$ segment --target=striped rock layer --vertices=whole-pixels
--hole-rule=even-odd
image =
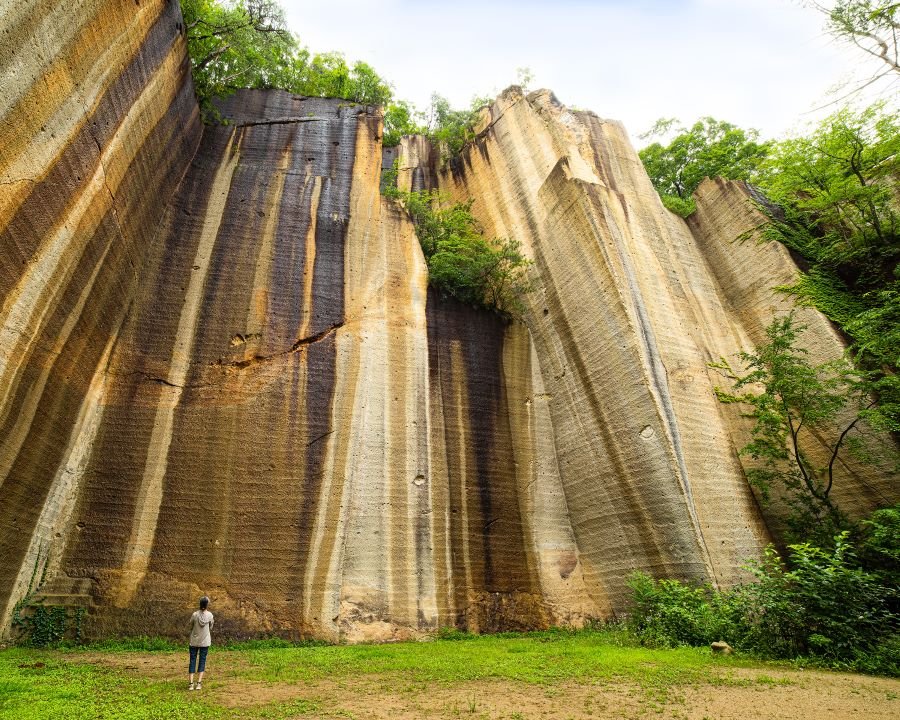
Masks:
[[[61,6],[49,1],[16,3],[0,22],[4,128],[0,157],[0,424],[0,609],[7,625],[13,606],[38,586],[89,599],[88,634],[179,634],[199,593],[211,595],[219,633],[305,635],[353,641],[407,637],[448,625],[483,631],[532,628],[608,617],[626,607],[625,577],[633,570],[727,584],[742,578],[741,568],[770,538],[735,451],[748,437],[744,421],[715,401],[709,361],[751,346],[784,301],[769,289],[797,271],[783,247],[733,241],[761,223],[746,187],[708,182],[689,224],[663,210],[620,125],[563,109],[547,94],[506,93],[491,107],[477,141],[449,172],[434,171],[432,149],[420,138],[406,139],[399,151],[401,181],[475,199],[474,210],[490,234],[518,238],[534,263],[524,322],[509,323],[441,297],[428,287],[427,271],[413,228],[401,208],[378,193],[383,158],[379,110],[274,91],[244,91],[220,106],[229,124],[201,127],[193,97],[178,7],[168,2],[92,0]],[[860,512],[893,496],[889,481],[846,466],[839,497]],[[821,315],[804,310],[816,358],[839,356],[842,343]]]

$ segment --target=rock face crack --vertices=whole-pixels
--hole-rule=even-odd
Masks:
[[[296,352],[301,348],[315,343],[321,341],[341,327],[343,326],[343,323],[336,323],[318,333],[308,337],[299,339],[292,345],[290,352]]]
[[[277,118],[269,120],[251,121],[233,124],[236,127],[245,127],[267,125],[274,125],[289,124],[311,122],[327,122],[326,118],[315,116],[290,116],[292,117]]]
[[[343,327],[344,323],[336,323],[322,331],[313,335],[296,340],[288,350],[268,355],[257,355],[251,358],[226,362],[220,360],[212,364],[219,366],[230,367],[241,369],[267,363],[280,357],[301,351],[303,348],[321,341],[332,334],[338,329]]]
[[[110,208],[114,222],[122,238],[127,240],[127,235],[124,230],[118,214],[117,201],[116,197],[108,183],[106,168],[103,159],[103,148],[99,140],[91,131],[90,135],[98,149],[98,163],[104,186],[110,197]]]
[[[327,432],[320,435],[309,442],[306,445],[307,448],[317,443],[327,437],[333,434],[336,430],[331,430]]]
[[[139,376],[148,382],[152,382],[170,387],[182,389],[186,389],[207,387],[209,385],[205,383],[177,384],[161,377],[146,372],[138,371],[127,373],[127,376]]]

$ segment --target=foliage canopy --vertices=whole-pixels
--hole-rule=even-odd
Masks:
[[[386,174],[384,194],[400,203],[412,219],[428,267],[430,284],[462,302],[475,306],[493,310],[506,317],[519,314],[522,309],[522,295],[531,289],[525,274],[530,263],[522,254],[519,243],[511,239],[487,239],[471,212],[472,201],[462,202],[451,202],[442,194],[436,191],[405,192],[396,188],[396,169]]]
[[[215,97],[224,97],[239,88],[278,88],[304,95],[320,97],[338,97],[363,104],[384,105],[392,99],[392,90],[370,65],[357,61],[351,67],[341,53],[310,54],[286,28],[283,11],[276,0],[181,0],[196,94],[206,115],[212,114],[211,100]]]
[[[769,149],[769,143],[759,143],[757,130],[744,130],[727,122],[705,116],[688,129],[680,125],[676,119],[660,119],[643,138],[663,136],[675,131],[675,136],[666,146],[657,141],[640,151],[639,155],[651,180],[667,208],[683,216],[690,214],[696,208],[691,197],[704,178],[709,177],[750,180],[754,178]]]

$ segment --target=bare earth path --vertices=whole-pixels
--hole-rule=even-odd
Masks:
[[[417,720],[421,718],[481,718],[517,720],[556,720],[608,718],[678,718],[694,720],[844,719],[881,718],[893,720],[900,717],[900,680],[851,674],[793,669],[722,667],[698,681],[647,686],[630,678],[535,683],[495,679],[425,683],[394,674],[363,675],[357,678],[323,679],[246,679],[250,661],[243,653],[213,654],[202,694],[195,694],[197,702],[210,702],[227,709],[228,717],[266,717],[266,706],[280,707],[279,717],[316,718],[356,718],[360,720]],[[107,666],[133,676],[160,681],[171,680],[175,691],[185,685],[182,653],[127,653],[80,654],[78,661]]]

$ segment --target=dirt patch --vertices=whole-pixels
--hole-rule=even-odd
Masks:
[[[652,716],[690,720],[765,720],[807,718],[823,720],[845,720],[849,718],[895,719],[900,715],[900,681],[818,673],[759,673],[749,672],[721,678],[721,683],[664,688],[644,687],[629,682],[568,683],[549,686],[497,681],[486,681],[425,688],[405,687],[395,688],[349,687],[328,710],[348,713],[361,720],[418,720],[422,718],[482,718],[518,720],[593,720],[597,718],[638,718]],[[329,717],[327,710],[318,717]]]
[[[801,717],[823,720],[872,719],[892,720],[900,716],[900,680],[828,672],[785,669],[724,669],[710,680],[677,685],[645,685],[628,680],[613,680],[535,684],[496,680],[450,683],[427,683],[382,675],[298,683],[253,681],[240,678],[250,665],[241,653],[211,654],[204,692],[205,699],[225,708],[237,719],[259,708],[291,702],[307,702],[295,718],[354,718],[358,720],[407,720],[471,718],[477,720],[586,720],[659,717],[686,720],[794,720]],[[182,678],[186,673],[187,653],[104,653],[79,655],[77,659],[157,680]]]
[[[175,652],[118,652],[82,653],[73,658],[73,661],[82,662],[135,674],[154,680],[184,679],[186,684],[188,671],[188,652],[186,648],[183,653]],[[219,679],[236,678],[250,665],[240,653],[213,653],[208,656],[206,668],[207,678],[212,679],[215,675]]]

